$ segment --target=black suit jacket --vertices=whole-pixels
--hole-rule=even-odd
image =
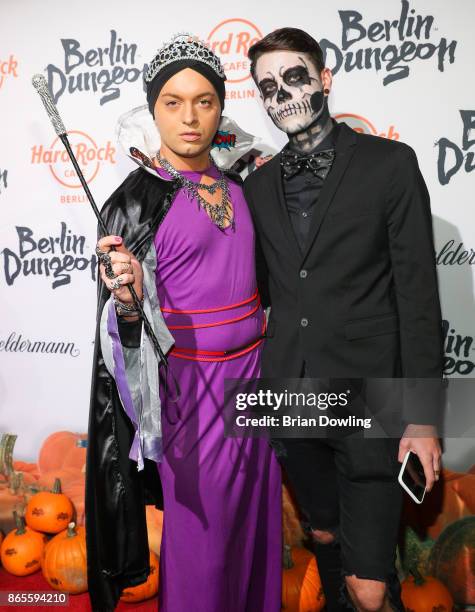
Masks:
[[[249,176],[243,187],[254,219],[257,237],[258,280],[264,302],[272,306],[263,356],[262,377],[299,377],[304,360],[312,377],[384,377],[441,378],[443,371],[443,343],[429,195],[412,148],[402,143],[378,137],[356,133],[344,123],[338,127],[335,161],[320,193],[304,253],[298,247],[289,219],[284,198],[279,154]]]

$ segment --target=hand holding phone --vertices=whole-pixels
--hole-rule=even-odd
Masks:
[[[413,452],[409,451],[405,455],[399,475],[398,480],[401,485],[413,500],[417,503],[421,504],[427,491],[426,480],[423,466],[417,454]]]

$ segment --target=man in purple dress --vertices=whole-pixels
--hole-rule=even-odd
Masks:
[[[124,586],[143,582],[148,572],[144,503],[148,500],[165,509],[160,560],[160,611],[165,612],[279,612],[281,605],[281,482],[279,465],[267,441],[253,438],[228,438],[224,436],[224,378],[258,378],[265,319],[256,288],[253,226],[238,177],[217,168],[209,154],[221,119],[225,94],[225,76],[219,60],[202,42],[182,34],[163,47],[150,64],[146,78],[148,106],[160,134],[161,146],[152,157],[134,145],[129,152],[143,166],[129,175],[104,206],[103,217],[111,234],[98,240],[102,277],[89,431],[86,500],[89,592],[94,610],[112,610]],[[160,343],[167,362],[158,360],[125,284],[132,283]],[[167,364],[167,386],[158,375],[159,367]],[[173,398],[172,377],[177,382],[182,394]],[[151,140],[155,135],[137,136],[137,143]]]

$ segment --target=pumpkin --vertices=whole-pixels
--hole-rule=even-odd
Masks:
[[[475,516],[470,516],[456,521],[447,527],[439,537],[432,548],[429,558],[429,567],[430,573],[444,583],[451,593],[457,605],[462,608],[475,605]]]
[[[0,554],[2,565],[9,572],[17,576],[25,576],[33,573],[40,569],[42,555],[45,543],[45,538],[44,534],[39,533],[25,525],[24,519],[15,510],[14,516],[16,527],[5,536],[1,545]]]
[[[78,594],[87,591],[87,573],[85,527],[76,527],[74,522],[71,522],[66,529],[54,536],[47,544],[42,562],[42,569],[43,575],[52,588],[72,594]]]
[[[62,469],[53,470],[49,472],[43,472],[40,477],[38,482],[39,486],[40,486],[46,489],[52,489],[57,478],[59,478],[61,482],[61,487],[63,491],[64,491],[68,483],[75,480],[81,476],[81,472],[75,468],[60,468]]]
[[[325,598],[316,562],[314,555],[304,548],[294,547],[284,544],[283,559],[282,592],[282,610],[286,610],[290,612],[320,612],[325,607]]]
[[[148,540],[149,548],[160,558],[160,551],[162,535],[163,517],[163,512],[159,510],[153,505],[146,505],[146,517]]]
[[[68,496],[72,503],[76,514],[76,524],[81,525],[85,524],[85,477],[84,473],[80,473],[74,480],[68,481],[62,484],[62,491]]]
[[[85,434],[81,435],[75,434],[77,436],[75,442],[67,452],[62,463],[62,468],[73,468],[81,471],[86,463],[86,455],[87,451],[86,447],[87,441],[87,435]]]
[[[38,461],[38,466],[40,473],[43,473],[61,469],[65,460],[71,450],[74,449],[78,442],[87,439],[87,434],[82,434],[65,431],[59,431],[52,434],[45,439],[40,449]]]
[[[154,552],[150,550],[150,572],[147,579],[144,583],[132,587],[128,587],[122,591],[120,598],[121,601],[126,602],[131,602],[136,603],[153,597],[158,593],[159,577],[159,564],[158,559]]]
[[[444,584],[432,576],[424,576],[415,568],[411,568],[411,574],[401,583],[401,596],[406,612],[452,612],[454,608],[454,603],[451,594]]]
[[[27,524],[33,529],[50,533],[57,533],[66,528],[73,515],[73,507],[71,502],[68,497],[61,492],[61,483],[59,478],[56,478],[52,492],[45,491],[41,491],[32,496],[27,505],[25,516]]]
[[[424,500],[424,505],[416,505],[406,495],[404,502],[404,521],[421,534],[427,534],[431,539],[436,539],[445,528],[456,520],[475,514],[475,474],[454,472],[444,468],[441,472],[441,479],[435,483],[432,491]]]

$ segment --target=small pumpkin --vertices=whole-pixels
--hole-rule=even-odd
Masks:
[[[6,571],[17,576],[25,576],[33,573],[40,569],[42,556],[46,539],[44,534],[38,532],[25,525],[25,519],[14,510],[14,519],[16,524],[16,528],[9,532],[3,540],[0,550],[0,556],[2,564]]]
[[[452,612],[454,609],[454,601],[447,587],[433,576],[422,576],[418,569],[414,567],[410,570],[411,574],[401,583],[401,596],[406,612]]]
[[[74,508],[69,498],[61,492],[61,482],[59,478],[56,478],[52,491],[41,491],[32,496],[27,505],[25,516],[27,524],[33,529],[49,533],[58,533],[66,528],[73,516]]]
[[[294,547],[284,544],[283,557],[282,596],[282,610],[286,610],[289,612],[320,612],[325,606],[325,598],[315,557],[308,551],[304,548]]]
[[[71,522],[66,529],[54,536],[47,544],[42,562],[42,569],[43,575],[52,588],[71,594],[78,594],[87,591],[87,573],[85,527],[76,527],[74,522]]]
[[[157,557],[153,551],[150,551],[150,572],[146,582],[132,587],[128,587],[121,592],[120,601],[133,603],[140,602],[155,596],[158,592],[159,578],[159,562]]]

